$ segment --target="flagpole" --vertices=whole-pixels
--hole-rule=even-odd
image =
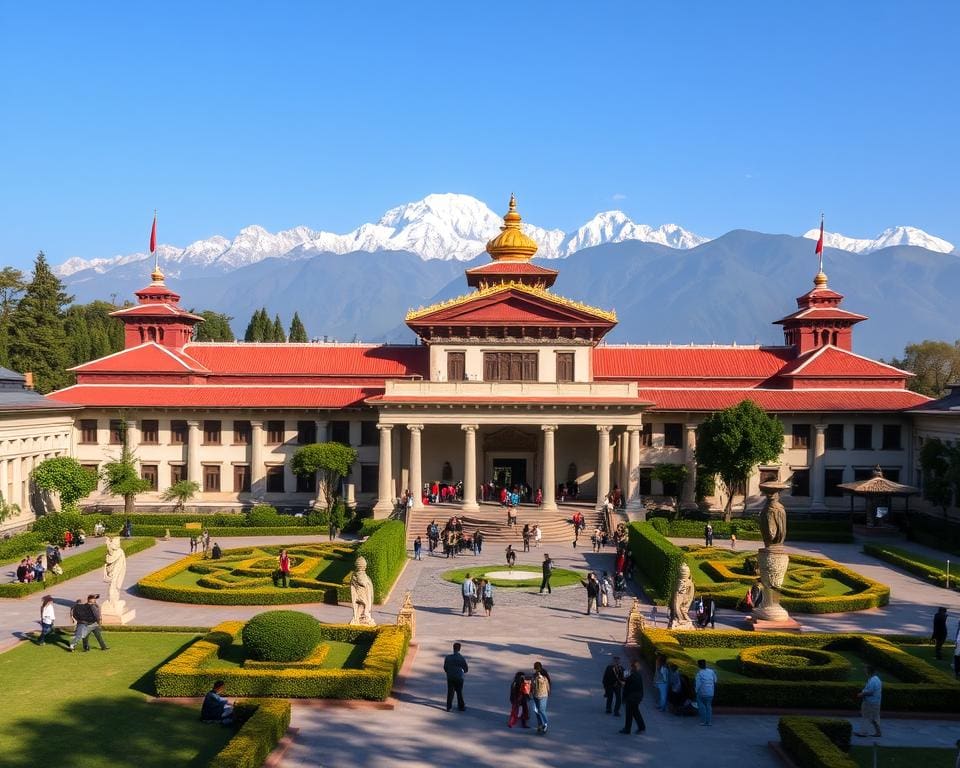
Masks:
[[[823,274],[823,253],[824,225],[824,214],[822,211],[821,216],[821,230],[820,232],[821,244],[818,256],[819,256],[819,273]]]
[[[154,242],[155,272],[159,271],[159,251]],[[155,209],[154,214],[154,233],[156,232],[156,228],[157,220],[158,216],[157,209]]]

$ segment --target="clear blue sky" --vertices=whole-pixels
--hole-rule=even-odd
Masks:
[[[853,236],[875,236],[883,227],[909,223],[960,244],[960,58],[957,54],[960,2],[731,3],[705,2],[381,3],[351,2],[4,3],[0,9],[0,264],[27,265],[39,248],[56,264],[71,256],[105,256],[145,249],[153,208],[161,211],[161,241],[181,245],[257,222],[273,231],[297,225],[344,232],[396,205],[444,190],[473,194],[500,210],[511,190],[517,192],[525,218],[544,227],[574,228],[599,211],[619,207],[641,223],[675,222],[710,237],[738,227],[795,234],[815,225],[825,209],[828,228]]]

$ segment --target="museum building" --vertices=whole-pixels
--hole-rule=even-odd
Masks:
[[[816,511],[844,505],[839,484],[867,477],[879,465],[887,478],[908,482],[913,462],[909,411],[929,400],[905,388],[910,373],[854,353],[854,326],[867,318],[847,310],[821,270],[793,312],[774,322],[783,326],[783,346],[613,345],[603,339],[617,323],[615,312],[563,298],[551,290],[559,271],[532,262],[538,245],[524,233],[513,197],[499,234],[486,245],[491,262],[465,270],[470,292],[458,298],[407,312],[406,323],[419,339],[415,345],[220,343],[191,341],[199,317],[186,311],[158,268],[132,307],[112,313],[125,325],[125,350],[75,367],[76,384],[48,395],[51,401],[77,407],[70,452],[91,469],[118,456],[124,432],[153,490],[138,497],[139,504],[156,506],[164,489],[183,478],[197,481],[202,489],[194,503],[220,508],[263,502],[291,508],[308,506],[316,497],[315,480],[293,475],[289,460],[300,445],[331,439],[355,446],[359,456],[348,483],[348,498],[385,516],[403,491],[434,482],[463,482],[463,510],[477,510],[481,483],[524,484],[543,489],[544,509],[556,509],[558,486],[577,484],[581,498],[602,499],[616,484],[638,508],[644,497],[677,494],[651,478],[651,467],[662,462],[686,464],[695,476],[696,427],[710,413],[749,398],[783,422],[786,443],[778,463],[759,468],[745,492],[752,497],[760,482],[775,479],[793,484],[786,504]],[[694,503],[694,482],[685,483],[683,503]],[[100,493],[91,502],[118,503]]]

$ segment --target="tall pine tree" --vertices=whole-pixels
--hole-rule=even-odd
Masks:
[[[260,342],[269,341],[273,330],[271,322],[264,307],[255,311],[252,316],[246,330],[244,340],[248,342]]]
[[[304,343],[309,341],[306,330],[297,312],[295,312],[290,327],[288,341],[292,343]]]
[[[283,343],[287,341],[286,335],[279,314],[277,314],[272,325],[271,341]]]
[[[10,266],[0,269],[0,366],[10,366],[9,353],[10,320],[19,298],[26,288],[22,272]]]
[[[197,313],[204,318],[204,322],[197,324],[194,337],[195,341],[210,341],[225,342],[234,341],[234,336],[230,326],[231,317],[211,310],[204,310]]]
[[[11,365],[15,370],[33,372],[36,389],[44,394],[69,383],[69,376],[65,370],[69,362],[69,352],[65,330],[64,307],[73,299],[64,292],[62,283],[51,270],[43,252],[39,252],[36,259],[32,278],[11,317],[9,357]]]

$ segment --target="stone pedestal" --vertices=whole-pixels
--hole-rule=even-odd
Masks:
[[[106,602],[101,607],[101,623],[104,625],[124,625],[133,621],[136,615],[135,609],[125,609],[125,601],[121,600],[114,602]]]
[[[790,621],[789,613],[780,605],[780,593],[789,562],[789,556],[785,549],[782,545],[772,545],[759,549],[758,554],[758,563],[761,581],[764,589],[763,600],[761,606],[753,611],[753,621],[784,623]]]

